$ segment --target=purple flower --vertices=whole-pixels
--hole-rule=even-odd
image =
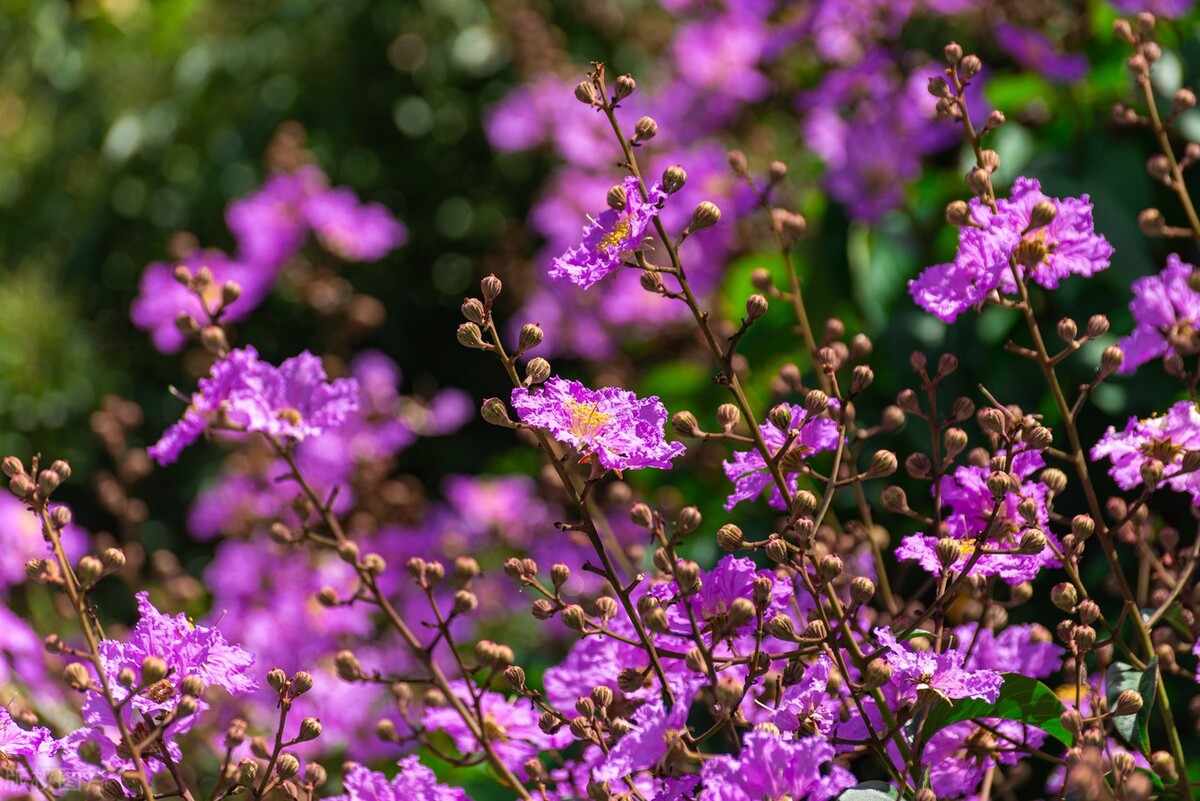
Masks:
[[[0,706],[0,762],[7,768],[11,767],[9,760],[14,761],[18,758],[36,759],[46,753],[47,747],[54,739],[49,729],[39,726],[24,728],[14,721],[7,706]]]
[[[1193,7],[1195,0],[1112,0],[1112,5],[1123,14],[1137,14],[1143,11],[1148,11],[1158,17],[1171,18],[1181,17]]]
[[[657,216],[668,196],[656,185],[649,190],[649,197],[643,201],[637,178],[630,176],[622,183],[627,198],[622,209],[607,209],[584,227],[582,244],[572,247],[554,261],[549,274],[554,279],[565,278],[585,289],[619,268],[624,254],[637,249],[651,221]]]
[[[307,235],[307,224],[304,218],[303,206],[307,200],[324,190],[328,180],[318,167],[306,166],[294,172],[275,173],[253,194],[235,201],[227,208],[226,223],[238,242],[237,257],[239,261],[269,270],[277,270],[301,247]]]
[[[996,671],[987,669],[971,670],[964,668],[965,656],[960,646],[938,654],[931,650],[923,651],[911,650],[900,643],[889,628],[874,628],[875,637],[890,652],[884,656],[893,670],[892,684],[904,695],[913,697],[927,692],[946,699],[973,698],[994,702],[998,699],[1003,677]]]
[[[603,467],[616,471],[649,467],[669,469],[671,460],[686,451],[681,443],[665,441],[666,410],[655,395],[642,400],[632,392],[616,388],[605,388],[597,391],[589,390],[577,381],[564,380],[556,376],[547,381],[542,392],[535,393],[523,388],[514,388],[511,401],[523,423],[548,430],[555,439],[570,445],[586,456],[594,456]]]
[[[975,198],[969,203],[975,225],[964,226],[960,232],[960,247],[953,264],[930,267],[918,278],[910,282],[910,293],[917,305],[946,322],[951,322],[963,311],[980,302],[993,290],[1011,293],[1017,290],[1010,265],[1015,255],[1030,261],[1031,265],[1017,267],[1022,277],[1053,290],[1065,276],[1073,274],[1089,277],[1107,268],[1113,249],[1104,237],[1094,231],[1091,205],[1086,194],[1079,198],[1056,199],[1045,196],[1036,180],[1018,177],[1008,199],[998,199],[996,213]],[[1047,225],[1029,231],[1034,206],[1043,201],[1049,202],[1056,212]]]
[[[234,427],[280,439],[301,441],[342,425],[348,415],[358,408],[358,385],[354,379],[339,379],[329,382],[319,359],[306,351],[276,367],[259,360],[257,350],[248,348],[233,351],[212,366],[209,377],[200,380],[199,387],[180,421],[170,427],[147,453],[162,465],[173,463],[185,448],[196,440],[219,414]]]
[[[565,728],[553,735],[545,734],[538,725],[539,713],[531,703],[519,698],[508,699],[497,693],[484,691],[480,702],[493,750],[506,766],[523,776],[525,762],[547,749],[565,748],[574,738]],[[427,729],[446,731],[462,754],[470,754],[479,750],[478,742],[457,711],[452,706],[426,708],[422,721]],[[473,703],[468,688],[461,682],[455,682],[452,689],[469,706]]]
[[[263,300],[275,282],[276,270],[233,260],[218,250],[196,250],[180,263],[194,273],[204,266],[211,271],[213,278],[204,291],[205,309],[194,293],[179,283],[173,275],[178,264],[159,262],[148,265],[141,277],[139,294],[130,307],[130,317],[138,328],[150,332],[153,344],[162,353],[176,353],[184,344],[187,338],[177,329],[176,318],[181,314],[188,314],[203,326],[208,323],[210,313],[220,306],[224,283],[234,281],[242,289],[239,298],[224,308],[221,319],[225,322],[235,322],[246,318]]]
[[[964,623],[954,629],[954,636],[958,642],[967,644],[968,654],[965,665],[969,669],[988,669],[1000,672],[1018,672],[1034,678],[1045,679],[1062,667],[1064,649],[1055,644],[1049,631],[1039,624],[1010,625],[998,634],[990,628],[979,628],[978,623]]]
[[[952,475],[942,477],[940,484],[943,502],[950,512],[945,521],[947,535],[959,541],[962,554],[948,569],[960,573],[973,558],[978,538],[987,530],[990,536],[980,545],[990,549],[1015,551],[1026,531],[1037,528],[1047,536],[1047,545],[1037,554],[1001,553],[984,553],[971,567],[972,574],[988,576],[997,575],[1013,585],[1034,579],[1042,568],[1060,565],[1054,549],[1062,550],[1049,528],[1049,515],[1046,505],[1047,488],[1041,482],[1023,481],[1018,490],[1007,493],[993,523],[992,515],[996,502],[987,485],[988,469],[976,466],[959,466]],[[925,570],[939,577],[945,569],[936,552],[938,537],[917,533],[906,537],[895,551],[898,559],[918,561]],[[1028,451],[1015,455],[1013,462],[1013,473],[1024,480],[1044,464],[1040,452]],[[1026,520],[1018,509],[1025,499],[1035,503],[1032,520]]]
[[[1162,478],[1155,484],[1155,488],[1167,485],[1177,492],[1190,492],[1194,504],[1200,505],[1200,479],[1197,472],[1181,473],[1185,452],[1200,450],[1200,412],[1191,401],[1180,401],[1172,406],[1165,415],[1139,420],[1131,417],[1124,430],[1118,432],[1111,426],[1091,451],[1092,460],[1109,459],[1112,463],[1109,473],[1121,489],[1132,489],[1144,483],[1143,470],[1153,460],[1162,464]]]
[[[998,765],[1015,765],[1026,754],[1021,745],[1037,750],[1043,744],[1046,734],[1041,729],[1012,720],[985,718],[982,721],[1005,736],[1001,738],[970,721],[955,723],[936,732],[931,736],[923,753],[923,761],[929,769],[930,785],[940,799],[974,797],[987,771]]]
[[[773,456],[787,443],[790,435],[794,434],[789,445],[789,461],[793,455],[803,458],[817,452],[836,449],[838,441],[838,428],[834,420],[824,416],[809,415],[803,406],[791,406],[791,418],[787,431],[782,430],[770,421],[760,427],[761,434]],[[770,505],[783,510],[785,505],[778,486],[773,486],[773,478],[762,455],[756,450],[735,452],[730,460],[726,460],[723,465],[727,478],[734,483],[735,491],[727,498],[725,509],[731,511],[739,502],[755,500],[767,487],[771,485]],[[793,471],[787,477],[792,491],[796,491],[798,474]],[[837,402],[831,399],[830,408],[837,409]]]
[[[1019,64],[1026,69],[1039,73],[1053,82],[1067,84],[1084,79],[1088,71],[1087,57],[1078,53],[1063,53],[1049,37],[1037,30],[1020,28],[1000,21],[994,29],[998,44]]]
[[[325,191],[309,198],[303,205],[303,217],[312,228],[321,244],[330,252],[348,261],[377,261],[404,243],[408,237],[405,227],[395,219],[387,208],[377,203],[362,204],[352,190],[343,187]]]
[[[468,801],[463,789],[439,784],[433,771],[420,764],[415,754],[399,760],[400,771],[390,780],[383,774],[369,769],[359,764],[351,764],[343,779],[345,794],[328,799],[328,801]]]
[[[1132,286],[1134,297],[1130,304],[1130,309],[1137,324],[1130,335],[1121,339],[1118,344],[1126,356],[1119,371],[1131,374],[1141,365],[1155,358],[1175,354],[1182,356],[1194,354],[1200,347],[1200,295],[1187,284],[1187,277],[1197,268],[1182,261],[1176,253],[1168,256],[1166,268],[1160,274],[1137,279]]]
[[[25,566],[28,561],[36,559],[53,559],[52,547],[44,536],[39,518],[25,503],[7,492],[0,496],[0,531],[3,537],[3,546],[0,550],[0,597],[6,596],[9,589],[26,582]],[[87,550],[88,533],[73,522],[63,529],[60,535],[65,550],[70,560],[75,563]]]
[[[621,736],[593,772],[596,780],[615,782],[637,770],[652,767],[668,756],[685,729],[689,712],[700,683],[691,676],[678,682],[672,682],[675,702],[671,709],[667,710],[661,696],[656,694],[639,707],[630,720],[631,730]]]
[[[797,732],[801,734],[828,736],[836,721],[838,712],[835,699],[831,697],[827,689],[833,663],[828,656],[823,655],[806,669],[802,681],[785,688],[778,707],[770,720],[783,732]]]
[[[809,737],[792,741],[782,739],[773,727],[754,729],[746,735],[742,750],[737,758],[725,755],[706,760],[700,770],[705,789],[704,797],[713,801],[754,801],[785,798],[814,801],[828,801],[857,782],[851,773],[841,766],[833,765],[823,774],[821,766],[835,758],[835,748],[821,737]]]
[[[700,590],[686,599],[702,629],[710,632],[714,641],[746,632],[755,625],[755,616],[742,621],[736,628],[732,627],[729,614],[736,600],[743,599],[754,602],[754,581],[761,577],[771,581],[771,590],[762,613],[765,620],[784,609],[794,592],[788,582],[779,580],[772,570],[758,570],[753,561],[747,558],[727,555],[711,570],[703,574]],[[675,603],[665,610],[673,631],[690,631],[690,623],[686,612]],[[678,589],[672,582],[669,586],[677,593]]]

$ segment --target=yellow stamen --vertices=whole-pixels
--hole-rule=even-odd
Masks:
[[[278,418],[286,421],[294,426],[299,425],[303,418],[301,414],[298,410],[291,408],[286,408],[275,412]]]
[[[593,435],[611,422],[612,415],[598,411],[598,403],[588,404],[568,399],[565,404],[570,414],[570,422],[569,431],[580,438]]]
[[[612,252],[620,247],[622,242],[628,237],[631,231],[631,224],[628,217],[620,219],[614,226],[613,230],[602,237],[596,247],[598,251]]]

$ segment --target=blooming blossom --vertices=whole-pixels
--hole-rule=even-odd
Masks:
[[[1010,552],[984,554],[974,561],[971,572],[978,575],[998,575],[1011,585],[1034,579],[1043,567],[1060,565],[1054,549],[1062,550],[1049,527],[1049,513],[1046,507],[1047,488],[1041,482],[1023,480],[1018,490],[1007,492],[993,521],[996,501],[987,485],[988,469],[973,465],[960,467],[940,481],[942,500],[949,512],[946,518],[946,535],[958,540],[961,549],[960,556],[947,568],[941,562],[936,552],[938,537],[917,533],[905,537],[895,553],[900,560],[917,560],[926,571],[940,576],[945,569],[961,573],[973,559],[977,546]],[[1039,451],[1025,451],[1014,457],[1012,471],[1020,479],[1026,479],[1044,463]],[[1031,529],[1041,530],[1047,536],[1047,544],[1036,554],[1014,553],[1024,534]],[[1026,520],[1019,511],[1020,504],[1028,499],[1034,503],[1033,519]],[[986,531],[990,534],[984,542],[978,543],[980,536]]]
[[[621,209],[609,208],[584,227],[582,243],[568,250],[554,261],[549,275],[556,279],[565,278],[585,289],[619,268],[624,254],[637,249],[651,222],[659,213],[667,197],[657,184],[651,188],[646,199],[642,198],[638,179],[631,176],[623,181],[625,200]]]
[[[226,223],[238,242],[237,260],[276,272],[303,244],[308,230],[302,209],[306,201],[322,192],[327,184],[327,179],[318,167],[307,165],[293,172],[272,173],[257,191],[230,204],[226,213]]]
[[[1064,53],[1054,41],[1040,31],[1017,27],[1000,21],[994,28],[997,41],[1006,53],[1022,66],[1042,75],[1052,82],[1066,84],[1081,80],[1087,75],[1089,65],[1085,55],[1078,53]]]
[[[1039,728],[1011,720],[984,718],[983,722],[1004,736],[998,736],[971,721],[955,723],[939,730],[930,737],[923,753],[923,761],[929,768],[930,788],[936,792],[938,798],[954,798],[973,797],[988,771],[998,765],[1015,765],[1025,754],[1021,745],[1037,750],[1043,743],[1047,734]]]
[[[801,681],[787,687],[783,693],[778,706],[774,711],[771,720],[782,732],[796,732],[803,734],[828,736],[837,718],[837,707],[827,690],[833,663],[827,655],[823,655],[806,669]]]
[[[790,435],[794,435],[789,446],[789,455],[805,457],[817,452],[836,449],[839,435],[836,422],[828,417],[808,415],[803,406],[791,406],[791,418],[786,432],[770,421],[759,427],[762,436],[773,456],[787,443]],[[786,508],[778,486],[773,486],[773,478],[761,453],[755,450],[734,453],[732,459],[722,462],[728,480],[734,482],[734,492],[727,498],[725,509],[732,510],[739,502],[755,500],[767,487],[771,485],[770,504],[776,508]],[[793,472],[788,475],[788,482],[793,493],[797,489],[798,474]],[[831,399],[830,408],[837,408],[837,402]]]
[[[353,191],[343,187],[322,192],[308,199],[303,206],[304,219],[312,228],[321,244],[332,253],[348,261],[376,261],[404,243],[407,238],[406,228],[395,219],[387,208],[377,203],[361,203]]]
[[[173,463],[185,447],[196,441],[218,414],[222,414],[232,426],[276,438],[300,441],[341,425],[349,414],[358,408],[358,383],[353,379],[339,379],[329,382],[319,359],[306,351],[276,367],[260,360],[253,347],[233,351],[213,365],[208,377],[200,380],[199,387],[180,421],[171,426],[147,453],[162,465]]]
[[[980,628],[976,622],[961,624],[953,630],[957,642],[968,644],[968,654],[965,665],[968,669],[988,669],[1000,672],[1017,672],[1033,678],[1045,679],[1060,669],[1065,653],[1064,649],[1055,643],[1050,632],[1039,624],[1010,625],[999,632],[987,627]]]
[[[775,727],[761,727],[748,733],[738,758],[725,755],[706,760],[700,771],[705,788],[704,797],[713,801],[754,801],[784,798],[828,801],[856,783],[852,773],[836,764],[823,773],[821,766],[831,761],[835,755],[835,748],[821,737],[808,737],[792,741],[782,739]]]
[[[998,199],[995,213],[977,198],[969,203],[974,224],[963,226],[960,232],[960,247],[953,263],[931,267],[909,283],[910,294],[918,305],[945,322],[953,322],[959,313],[980,302],[993,290],[1011,293],[1017,291],[1011,265],[1014,258],[1021,262],[1017,269],[1022,277],[1050,289],[1056,288],[1062,279],[1073,274],[1088,277],[1107,268],[1113,249],[1104,237],[1094,231],[1092,208],[1087,195],[1076,198],[1054,199],[1042,194],[1039,181],[1018,177],[1008,199]],[[1034,206],[1046,200],[1056,213],[1046,225],[1030,230]]]
[[[588,389],[579,382],[553,377],[546,382],[542,391],[535,393],[523,388],[514,388],[511,401],[523,423],[548,430],[555,439],[570,445],[589,457],[594,457],[603,467],[616,471],[649,467],[669,469],[671,460],[685,452],[682,443],[665,441],[666,410],[655,395],[641,400],[632,392],[616,388],[606,388],[596,391]]]
[[[573,739],[569,731],[563,728],[553,735],[546,734],[538,725],[539,712],[527,702],[518,698],[505,698],[502,694],[484,691],[480,702],[485,724],[493,735],[491,741],[492,749],[505,765],[523,775],[525,762],[547,749],[566,747]],[[476,738],[456,710],[448,706],[426,708],[422,721],[427,729],[445,731],[454,741],[460,752],[469,754],[480,750]],[[463,682],[454,682],[454,692],[469,706],[471,702],[469,692]]]
[[[328,799],[328,801],[469,801],[462,789],[439,784],[433,771],[420,764],[416,755],[410,755],[399,760],[400,771],[391,779],[379,772],[371,770],[359,764],[350,765],[343,779],[345,794]]]
[[[656,694],[639,707],[630,720],[631,730],[622,735],[594,771],[595,780],[614,782],[638,769],[650,768],[667,758],[674,748],[681,733],[686,727],[689,710],[700,684],[692,676],[672,683],[675,702],[671,709],[667,709],[661,696]]]
[[[1143,470],[1152,460],[1161,463],[1163,478],[1155,484],[1156,488],[1165,485],[1176,491],[1190,493],[1194,504],[1200,505],[1200,479],[1195,471],[1182,473],[1184,457],[1187,452],[1200,450],[1200,413],[1192,401],[1180,401],[1172,406],[1166,414],[1141,420],[1130,418],[1125,428],[1119,432],[1111,426],[1091,451],[1092,460],[1108,459],[1113,463],[1108,473],[1122,489],[1132,489],[1144,483]]]
[[[1187,278],[1196,268],[1182,261],[1176,253],[1168,256],[1166,268],[1157,275],[1147,276],[1134,281],[1132,286],[1134,297],[1130,304],[1130,309],[1137,324],[1129,336],[1121,338],[1118,343],[1125,357],[1120,372],[1132,373],[1141,365],[1153,359],[1172,354],[1183,356],[1194,354],[1200,347],[1200,295],[1188,285]]]
[[[960,646],[937,653],[931,650],[915,651],[900,643],[889,628],[874,628],[875,637],[889,652],[884,656],[894,672],[892,682],[904,695],[915,696],[928,692],[947,699],[976,698],[990,702],[997,701],[1004,678],[996,671],[987,669],[969,670],[964,667],[965,655]]]

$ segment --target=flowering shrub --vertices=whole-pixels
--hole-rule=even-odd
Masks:
[[[970,21],[975,10],[959,2],[779,4],[755,0],[738,8],[669,0],[678,27],[646,86],[595,61],[571,83],[548,71],[496,101],[483,122],[497,152],[548,146],[561,158],[528,220],[546,243],[512,307],[505,275],[487,274],[463,304],[455,338],[495,390],[474,400],[452,387],[402,394],[400,368],[385,354],[313,335],[322,356],[237,340],[265,301],[307,270],[339,275],[309,297],[315,309],[352,284],[355,262],[378,262],[408,242],[409,229],[386,207],[330,182],[296,137],[260,188],[228,206],[232,256],[183,237],[172,260],[147,266],[129,315],[165,359],[179,353],[192,393],[172,388],[179,417],[146,448],[136,442],[137,406],[110,398],[92,423],[120,467],[98,485],[106,509],[135,524],[135,480],[220,448],[227,454],[188,510],[190,537],[213,544],[200,580],[159,550],[146,566],[138,535],[89,534],[63,500],[74,477],[67,461],[24,454],[7,455],[0,680],[15,691],[0,713],[0,768],[5,796],[158,799],[665,799],[737,801],[1008,798],[1194,799],[1200,786],[1200,743],[1187,718],[1200,716],[1200,531],[1200,272],[1178,254],[1080,324],[1067,315],[1045,328],[1058,297],[1120,265],[1098,196],[1043,192],[1042,179],[1002,170],[1005,110],[988,108],[984,61],[952,42],[934,56],[899,47],[910,25]],[[1045,404],[1023,410],[1012,382],[977,384],[954,398],[954,375],[981,352],[912,353],[910,385],[881,400],[871,337],[832,314],[820,325],[800,258],[809,224],[790,198],[795,175],[760,134],[733,151],[745,117],[773,112],[790,50],[811,49],[821,76],[784,111],[820,163],[805,164],[860,234],[903,213],[933,161],[958,149],[972,164],[944,211],[952,259],[903,276],[922,326],[1005,319],[1003,356],[1045,387]],[[1196,96],[1179,88],[1164,117],[1152,76],[1167,57],[1157,38],[1165,25],[1145,11],[1112,24],[1139,99],[1114,116],[1154,135],[1148,173],[1174,194],[1186,225],[1172,226],[1157,208],[1141,212],[1140,231],[1195,248],[1200,225],[1184,174],[1200,147],[1172,140]],[[1015,64],[1057,85],[1082,80],[1088,59],[1015,15],[990,32]],[[657,335],[702,352],[711,386],[686,388],[701,414],[678,406],[675,385],[652,395],[640,374],[639,345]],[[396,469],[402,453],[466,426],[476,404],[487,427],[468,431],[478,475],[449,475],[439,491]],[[1124,408],[1113,393],[1130,374],[1168,380],[1153,409]],[[106,606],[115,592],[137,604],[132,628]],[[521,449],[496,461],[484,452],[502,437]]]

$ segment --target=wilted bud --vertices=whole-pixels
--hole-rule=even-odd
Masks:
[[[719,221],[722,213],[715,203],[708,201],[702,201],[694,209],[691,221],[688,227],[688,231],[692,232],[701,230],[716,225]]]
[[[636,88],[636,81],[630,74],[625,74],[618,77],[616,81],[614,94],[617,101],[632,95]]]
[[[720,548],[728,552],[733,552],[744,546],[744,535],[741,529],[737,525],[730,523],[723,526],[717,531],[717,542]]]
[[[1143,707],[1144,703],[1142,696],[1135,690],[1130,689],[1121,692],[1117,699],[1112,713],[1116,716],[1124,716],[1136,714]]]
[[[672,165],[665,169],[662,176],[662,190],[668,194],[673,194],[683,188],[687,180],[687,174],[683,167],[679,165]]]
[[[655,137],[658,131],[658,126],[656,121],[652,118],[648,116],[643,116],[636,121],[634,128],[634,141],[646,141]]]

